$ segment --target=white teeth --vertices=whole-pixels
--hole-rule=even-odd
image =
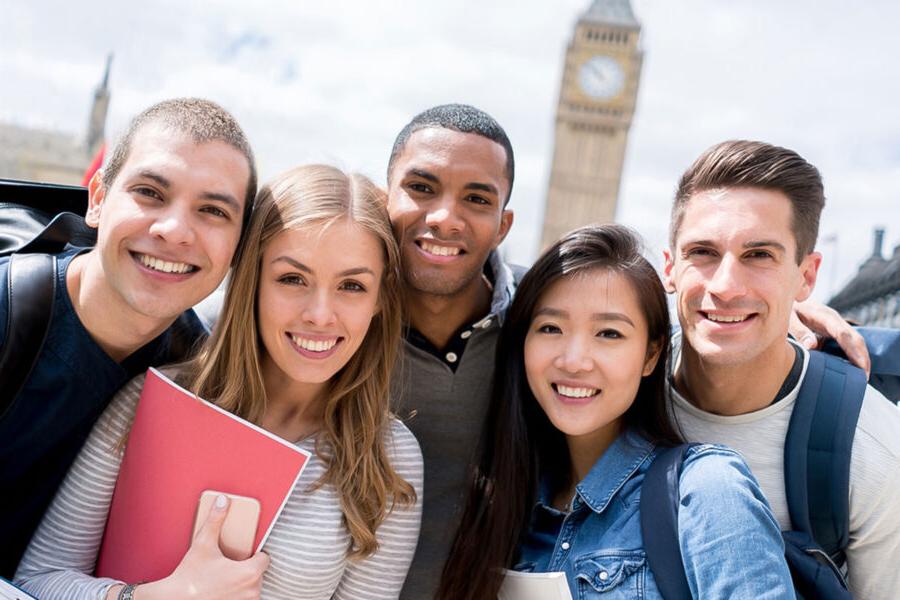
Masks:
[[[422,249],[431,254],[439,256],[454,256],[459,255],[460,249],[455,247],[440,246],[423,241],[421,244]]]
[[[575,387],[564,386],[566,385],[557,384],[556,387],[559,394],[564,396],[576,398],[581,398],[590,397],[594,395],[599,391],[595,388]]]
[[[139,254],[138,257],[141,263],[145,266],[154,270],[162,272],[183,274],[193,270],[193,266],[189,264],[183,263],[165,261],[145,254]]]
[[[740,316],[736,315],[731,316],[725,315],[719,315],[711,313],[706,313],[708,319],[715,322],[723,322],[728,323],[741,322],[747,319],[747,315]]]
[[[315,352],[323,352],[331,349],[338,343],[338,337],[327,341],[321,340],[312,340],[300,337],[292,334],[291,337],[294,343],[303,349]]]

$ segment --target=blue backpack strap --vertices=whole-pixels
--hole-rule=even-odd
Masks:
[[[865,373],[842,359],[811,350],[805,377],[793,410],[785,443],[784,467],[787,502],[793,529],[809,533],[816,542],[839,566],[845,562],[844,551],[849,541],[849,475],[853,439],[866,388]]]
[[[646,473],[642,482],[640,506],[640,521],[644,547],[648,562],[659,590],[665,600],[690,600],[692,597],[685,573],[678,536],[678,508],[680,504],[679,484],[681,468],[685,454],[693,444],[684,444],[661,450],[654,459]]]

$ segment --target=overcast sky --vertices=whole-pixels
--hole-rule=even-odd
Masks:
[[[467,102],[490,112],[506,129],[516,150],[517,174],[512,203],[517,219],[504,251],[515,261],[528,264],[536,253],[552,151],[554,118],[565,49],[577,19],[591,0],[475,0],[395,2],[372,0],[304,0],[251,3],[233,0],[186,4],[170,0],[136,2],[4,1],[0,51],[0,121],[85,133],[92,92],[100,78],[106,53],[114,52],[108,132],[118,134],[134,113],[162,98],[190,95],[210,97],[233,111],[250,135],[264,179],[291,166],[310,161],[325,161],[366,173],[381,184],[393,137],[414,114],[436,103]],[[665,241],[672,190],[680,173],[705,147],[728,138],[762,139],[795,149],[823,171],[828,199],[818,245],[825,256],[816,296],[825,300],[846,282],[872,250],[872,228],[886,226],[885,255],[900,243],[900,82],[898,75],[900,3],[824,1],[631,0],[642,29],[645,56],[636,113],[628,147],[617,219],[640,230],[657,265]]]

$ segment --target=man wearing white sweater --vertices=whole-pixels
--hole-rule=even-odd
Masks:
[[[790,418],[809,363],[809,352],[786,338],[793,303],[810,297],[822,256],[814,251],[824,193],[818,170],[792,151],[758,142],[725,142],[709,149],[682,175],[672,212],[670,248],[666,253],[665,278],[669,291],[674,293],[682,332],[673,356],[670,383],[674,419],[687,440],[728,444],[743,454],[762,487],[783,529],[792,529],[784,483],[784,443]],[[871,599],[896,597],[900,582],[900,410],[868,386],[853,439],[850,472],[849,544],[846,551],[850,590],[855,597]]]

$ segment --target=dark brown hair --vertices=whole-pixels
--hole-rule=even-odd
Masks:
[[[474,472],[466,508],[445,567],[437,597],[443,600],[496,599],[501,582],[500,569],[511,566],[527,524],[527,517],[534,503],[540,474],[550,472],[569,473],[570,458],[564,434],[555,428],[536,400],[527,382],[524,360],[524,342],[541,296],[556,281],[598,270],[607,270],[624,276],[634,288],[648,326],[648,345],[657,343],[662,350],[651,375],[642,378],[635,400],[624,415],[625,425],[656,444],[673,445],[681,441],[668,418],[665,395],[665,373],[670,333],[670,320],[663,286],[654,268],[641,254],[638,238],[625,227],[608,224],[581,228],[567,234],[545,252],[522,279],[501,331],[497,349],[493,394],[481,440],[479,461]]]
[[[185,134],[198,144],[214,141],[222,141],[232,146],[244,155],[248,163],[250,174],[245,195],[244,212],[242,222],[242,233],[246,228],[257,191],[257,175],[253,153],[246,136],[234,117],[222,107],[209,100],[198,98],[179,98],[162,101],[149,107],[133,118],[124,134],[118,139],[103,170],[102,183],[105,188],[110,188],[127,160],[134,137],[142,126],[152,123],[159,123],[174,130]]]
[[[818,232],[820,215],[825,201],[822,180],[818,170],[794,151],[758,141],[734,140],[720,143],[709,148],[695,161],[681,177],[672,209],[670,231],[670,244],[674,251],[687,203],[696,194],[708,190],[731,187],[744,187],[759,188],[781,192],[790,200],[792,207],[792,227],[797,247],[797,263],[814,250]]]

